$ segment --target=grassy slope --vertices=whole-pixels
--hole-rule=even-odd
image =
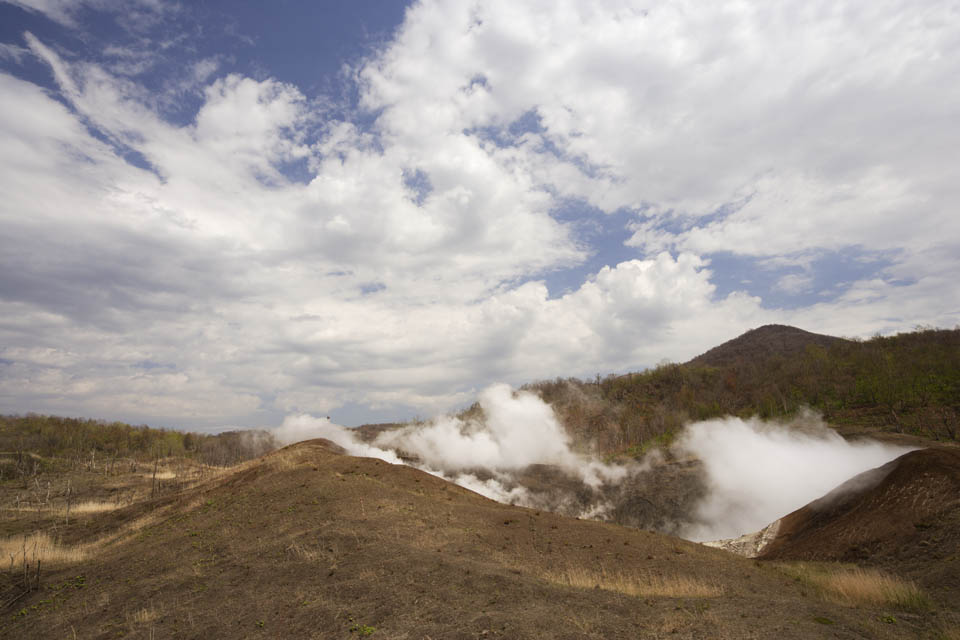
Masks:
[[[0,613],[0,637],[156,638],[179,637],[277,638],[282,637],[351,638],[369,635],[375,638],[695,638],[928,637],[949,613],[915,614],[877,605],[853,607],[826,601],[779,571],[724,552],[648,532],[501,505],[413,469],[340,455],[320,440],[287,448],[191,489],[75,521],[60,532],[74,543],[116,538],[94,547],[79,564],[44,569],[40,587]],[[6,594],[15,594],[15,575],[5,575]]]

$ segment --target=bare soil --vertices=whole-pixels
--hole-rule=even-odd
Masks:
[[[58,536],[70,544],[101,542],[87,558],[77,564],[43,567],[39,588],[15,599],[22,586],[16,570],[1,575],[0,638],[433,638],[933,638],[956,611],[945,603],[928,613],[902,612],[887,607],[845,606],[821,599],[772,566],[653,532],[499,504],[415,469],[344,455],[324,440],[291,446],[200,484],[58,525]],[[6,530],[31,531],[36,522],[7,514]],[[630,594],[615,585],[630,580]],[[666,596],[664,585],[676,585]]]

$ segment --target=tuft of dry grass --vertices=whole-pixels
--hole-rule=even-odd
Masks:
[[[609,572],[578,567],[552,572],[546,572],[543,576],[547,581],[576,588],[601,589],[639,597],[682,597],[697,598],[721,596],[725,591],[720,583],[694,577],[677,575],[667,576],[651,573],[628,574],[621,572]]]
[[[294,470],[305,463],[301,456],[299,450],[282,449],[266,456],[265,461],[277,470],[282,471]]]
[[[82,561],[87,555],[85,547],[68,547],[60,545],[47,534],[42,532],[37,532],[32,534],[5,539],[0,539],[0,558],[8,560],[14,569],[26,563],[33,564],[39,560],[43,565],[56,565],[76,563]]]
[[[115,501],[108,502],[92,500],[70,505],[69,510],[69,515],[101,513],[118,509],[125,504],[120,504]],[[68,513],[67,505],[63,504],[48,503],[44,504],[21,505],[20,507],[13,506],[3,507],[5,511],[20,513],[51,513],[62,516]]]
[[[337,568],[339,555],[337,551],[334,547],[323,548],[316,545],[305,545],[297,543],[292,543],[285,549],[288,555],[300,561],[317,563],[333,569]]]
[[[156,609],[150,608],[143,608],[133,613],[130,617],[133,622],[139,624],[144,624],[152,622],[159,618],[159,613]]]
[[[915,583],[898,578],[874,569],[868,569],[838,565],[816,565],[799,563],[778,565],[778,568],[799,581],[812,587],[826,600],[851,606],[866,605],[887,605],[907,610],[921,611],[929,609],[931,605],[929,598]]]

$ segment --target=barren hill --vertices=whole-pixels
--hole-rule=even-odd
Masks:
[[[933,592],[942,593],[947,598],[956,598],[960,590],[960,486],[960,449],[930,448],[908,453],[876,469],[858,475],[823,497],[782,518],[777,535],[760,557],[773,560],[819,560],[842,561],[883,567],[917,580]]]
[[[9,577],[2,595],[7,604],[0,615],[0,637],[13,638],[416,638],[887,638],[924,637],[941,623],[927,615],[903,615],[888,605],[845,606],[813,594],[778,570],[725,552],[649,532],[499,504],[417,470],[371,459],[347,457],[325,441],[310,441],[284,449],[189,490],[61,525],[56,535],[80,555],[43,566],[39,588],[12,601],[18,587]]]

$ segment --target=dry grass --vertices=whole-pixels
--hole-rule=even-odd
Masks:
[[[147,631],[145,635],[139,637],[155,638],[154,624],[161,618],[161,611],[153,606],[149,606],[140,608],[125,614],[128,630],[128,632],[139,635],[138,632]],[[122,633],[117,634],[122,636]]]
[[[714,640],[722,640],[733,637],[740,639],[751,636],[744,636],[740,635],[732,636],[727,632],[723,631],[719,620],[715,613],[704,607],[678,607],[672,611],[665,612],[663,616],[657,623],[657,629],[662,636],[658,635],[657,637],[677,637],[710,638]]]
[[[130,617],[133,622],[139,624],[144,624],[152,622],[159,618],[159,612],[152,608],[144,608],[135,612]]]
[[[0,557],[10,562],[10,566],[14,569],[23,565],[24,561],[28,564],[35,564],[38,560],[44,565],[58,565],[75,563],[83,560],[87,554],[87,547],[68,547],[62,546],[45,533],[39,532],[28,535],[0,540]]]
[[[874,569],[867,569],[837,565],[816,565],[801,563],[778,565],[780,569],[797,580],[812,587],[826,600],[851,606],[866,605],[888,605],[902,609],[920,611],[929,609],[931,605],[929,598],[915,583],[898,578]]]
[[[950,622],[941,624],[938,636],[937,635],[938,640],[960,640],[960,626],[951,624]]]
[[[720,583],[689,576],[666,576],[650,573],[627,574],[622,572],[608,572],[604,570],[593,570],[582,568],[570,568],[561,571],[547,572],[543,576],[547,581],[562,585],[589,589],[598,588],[638,597],[682,597],[697,598],[722,596],[724,590]]]
[[[78,563],[101,551],[105,547],[135,534],[143,529],[156,523],[172,507],[168,506],[145,514],[129,521],[114,531],[83,544],[67,546],[62,545],[47,533],[40,531],[8,538],[0,539],[0,567],[21,567],[26,559],[27,564],[34,564],[39,560],[43,566],[48,566]],[[76,508],[85,508],[89,513],[116,509],[112,503],[89,502],[71,508],[72,514]]]
[[[69,510],[70,515],[101,513],[118,509],[128,503],[119,503],[115,501],[100,501],[92,500],[70,505]],[[24,504],[19,507],[14,506],[4,507],[3,510],[8,512],[23,513],[52,513],[61,516],[67,515],[68,509],[65,504],[56,504],[51,502],[47,504],[33,504],[35,505]]]
[[[70,506],[70,514],[80,514],[101,513],[118,509],[121,505],[116,502],[92,501],[86,501]],[[60,510],[66,512],[66,507]]]
[[[340,555],[335,547],[323,547],[316,545],[305,545],[297,543],[293,543],[286,548],[287,554],[299,561],[319,564],[327,567],[333,569],[337,568]]]
[[[175,479],[179,476],[174,471],[166,470],[161,470],[163,471],[158,471],[155,476],[152,471],[150,472],[138,474],[143,478],[147,480],[170,480]]]

